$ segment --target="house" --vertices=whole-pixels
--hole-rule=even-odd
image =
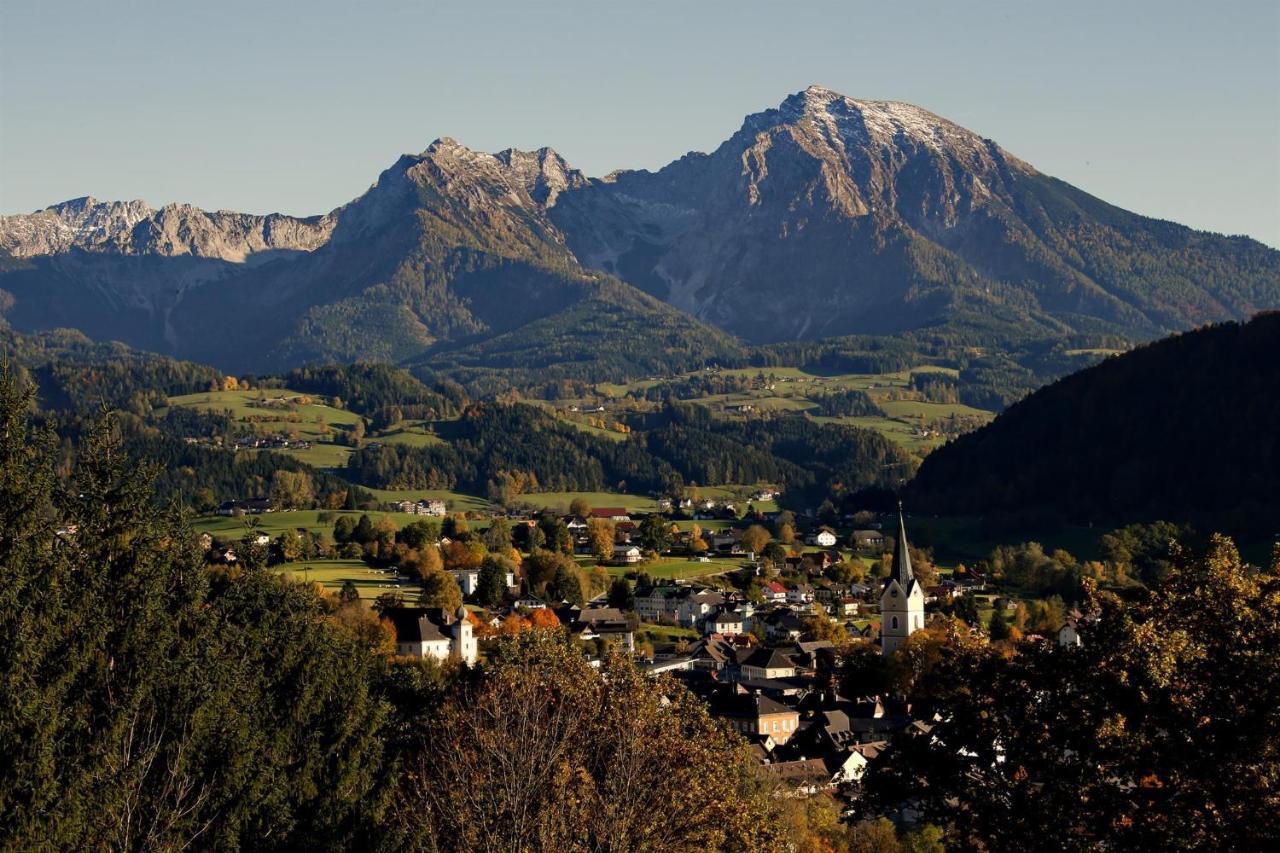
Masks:
[[[687,655],[693,663],[693,667],[701,671],[717,673],[732,670],[736,672],[737,651],[734,645],[726,639],[707,638],[696,642],[689,647]]]
[[[713,551],[719,554],[726,555],[735,554],[740,555],[746,553],[741,545],[743,530],[732,529],[712,534],[709,543]]]
[[[744,734],[770,738],[776,744],[783,744],[793,736],[799,727],[799,712],[765,695],[750,693],[737,685],[717,692],[710,698],[709,707],[712,715],[726,719],[732,727]]]
[[[568,606],[555,608],[555,612],[561,623],[575,639],[586,641],[600,639],[615,640],[629,652],[635,651],[634,632],[637,623],[620,609],[611,607],[588,607]]]
[[[800,621],[799,615],[790,609],[779,609],[771,612],[764,618],[766,638],[771,642],[793,642],[799,640],[803,632],[803,628]]]
[[[642,558],[642,554],[639,548],[633,545],[624,544],[614,545],[613,554],[613,563],[622,565],[639,563]]]
[[[711,590],[695,591],[691,588],[686,587],[677,596],[676,622],[684,627],[694,628],[707,616],[724,604],[726,600],[722,594]]]
[[[1079,647],[1082,643],[1080,632],[1082,628],[1097,620],[1099,613],[1083,614],[1078,609],[1073,609],[1068,615],[1066,620],[1059,630],[1057,636],[1057,642],[1060,647],[1067,648]]]
[[[446,515],[446,506],[444,500],[434,500],[415,501],[407,500],[391,503],[392,509],[396,511],[412,515],[420,515],[442,517]]]
[[[678,603],[673,600],[681,588],[671,584],[663,584],[637,589],[634,594],[634,605],[636,613],[642,621],[655,623],[664,621],[671,622],[675,620]]]
[[[443,660],[455,658],[474,666],[478,653],[477,643],[465,607],[459,607],[457,613],[452,615],[438,608],[406,607],[395,607],[386,609],[384,616],[391,624],[396,634],[396,653],[402,656]]]
[[[813,587],[805,583],[801,583],[786,591],[786,602],[793,604],[807,604],[814,601],[814,592]]]
[[[740,677],[745,680],[757,681],[790,678],[798,674],[796,663],[791,656],[781,649],[760,647],[754,650],[740,663]]]
[[[860,605],[857,599],[850,596],[846,596],[828,604],[828,610],[833,616],[840,617],[850,617],[858,615],[860,611]]]
[[[631,519],[625,508],[619,507],[603,507],[590,509],[590,518],[605,519],[617,522],[629,522]]]
[[[745,629],[745,619],[742,613],[735,611],[722,611],[707,616],[703,621],[703,635],[712,635],[735,636],[743,633]]]
[[[763,585],[762,592],[766,601],[779,602],[784,602],[787,598],[787,591],[786,587],[776,581],[770,581]]]
[[[479,588],[479,580],[481,572],[480,568],[451,570],[450,573],[456,580],[464,596],[469,597],[475,595]],[[516,585],[515,575],[511,572],[506,572],[504,582],[505,586],[508,590]]]
[[[872,550],[883,550],[887,543],[887,539],[884,534],[877,530],[863,529],[865,530],[855,530],[853,534],[853,542],[856,547]]]
[[[833,547],[838,541],[836,535],[832,529],[824,526],[809,534],[806,540],[808,544],[826,548]]]
[[[824,760],[819,758],[800,758],[796,759],[764,763],[766,772],[797,792],[802,794],[811,795],[832,785],[832,774]]]

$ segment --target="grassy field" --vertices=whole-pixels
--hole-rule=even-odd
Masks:
[[[355,413],[333,408],[323,403],[314,402],[316,397],[285,389],[260,389],[262,390],[208,392],[169,397],[170,406],[187,407],[216,412],[229,412],[234,419],[244,421],[261,418],[261,423],[255,424],[263,432],[284,431],[292,427],[304,438],[321,435],[320,424],[349,427],[360,418]],[[298,404],[301,399],[311,400],[306,404]]]
[[[334,560],[316,560],[280,565],[273,570],[299,581],[308,581],[322,584],[329,591],[338,592],[348,580],[355,585],[362,599],[371,600],[384,593],[398,591],[408,600],[417,599],[418,585],[407,582],[397,585],[394,574],[387,574],[370,568],[358,560]]]
[[[546,507],[566,514],[570,505],[576,498],[584,498],[592,508],[621,507],[628,512],[646,513],[656,511],[656,503],[652,498],[631,494],[600,492],[541,492],[522,495],[517,498],[518,502],[541,508]]]
[[[258,519],[257,530],[264,534],[274,537],[288,530],[303,529],[315,532],[332,531],[333,521],[321,522],[318,517],[322,510],[295,510],[297,511],[274,512],[240,518],[220,516],[209,516],[196,519],[192,525],[197,532],[207,532],[217,537],[238,539],[248,528],[245,522],[247,518]],[[395,522],[398,528],[423,518],[405,513],[369,511],[370,520],[376,521],[383,517],[389,517]],[[336,515],[349,515],[357,519],[364,513],[360,511],[331,511]]]
[[[273,451],[287,454],[315,467],[325,469],[339,468],[345,465],[351,449],[333,443],[334,436],[348,430],[360,419],[357,414],[316,402],[316,397],[285,389],[262,389],[246,391],[215,391],[170,397],[168,405],[226,414],[262,435],[282,434],[311,442],[311,446],[304,449],[286,449]]]
[[[656,579],[669,580],[684,580],[707,577],[734,571],[739,567],[740,559],[713,559],[709,563],[677,558],[664,558],[650,562],[629,566],[614,566],[606,567],[611,576],[621,576],[632,571],[645,573]]]
[[[960,404],[894,399],[908,389],[912,374],[937,373],[958,376],[956,369],[922,364],[907,370],[878,374],[824,374],[791,367],[751,368],[724,370],[719,375],[752,378],[766,377],[765,386],[737,392],[711,395],[685,400],[706,406],[727,417],[751,417],[762,413],[792,411],[807,412],[818,421],[873,429],[912,452],[928,452],[944,442],[945,438],[938,435],[922,436],[915,434],[915,428],[958,417],[971,417],[983,421],[993,418],[993,413]],[[824,395],[849,390],[863,391],[885,411],[885,417],[836,418],[817,416],[820,401]],[[650,378],[625,384],[604,383],[595,387],[597,397],[577,401],[588,406],[602,399],[620,398],[633,391],[642,392],[662,381]],[[750,411],[743,411],[743,406],[750,406]]]
[[[670,625],[661,625],[650,623],[641,623],[637,630],[637,640],[643,641],[648,640],[656,645],[671,644],[680,640],[691,641],[696,640],[699,636],[697,632],[691,629]]]
[[[371,437],[372,441],[390,444],[400,444],[415,447],[444,444],[445,442],[437,433],[432,423],[420,421],[404,421],[394,429]]]

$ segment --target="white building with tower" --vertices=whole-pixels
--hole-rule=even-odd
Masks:
[[[441,660],[456,658],[470,665],[474,665],[478,657],[478,645],[464,607],[460,606],[457,612],[452,615],[441,609],[416,607],[394,607],[385,611],[385,618],[391,622],[396,634],[396,650],[398,655]]]
[[[896,539],[890,576],[885,580],[880,599],[881,612],[880,639],[883,654],[888,655],[896,651],[912,633],[924,627],[924,591],[919,581],[915,578],[912,568],[901,505],[899,505],[899,527]]]

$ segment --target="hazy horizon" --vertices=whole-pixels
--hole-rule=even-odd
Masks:
[[[908,101],[976,131],[1039,169],[1123,208],[1211,231],[1242,233],[1280,247],[1280,12],[1272,3],[1244,2],[1222,10],[1189,3],[1133,4],[1121,9],[1090,2],[1059,9],[920,3],[909,9],[822,2],[780,11],[764,4],[648,4],[641,10],[580,3],[513,4],[438,11],[398,2],[371,9],[319,1],[295,13],[278,6],[134,2],[112,7],[82,2],[8,3],[0,13],[0,213],[25,213],[86,194],[104,200],[144,199],[155,207],[174,202],[257,213],[322,214],[358,196],[402,153],[418,152],[443,135],[482,151],[550,146],[588,175],[661,166],[691,151],[712,151],[752,113],[774,107],[785,97],[815,82],[855,98]]]

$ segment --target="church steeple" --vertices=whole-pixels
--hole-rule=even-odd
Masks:
[[[899,518],[899,527],[896,539],[890,577],[896,580],[905,592],[909,592],[910,585],[914,578],[906,535],[902,504],[899,500],[898,512]]]
[[[924,591],[914,575],[905,528],[904,513],[899,503],[899,522],[890,575],[885,580],[880,599],[880,640],[883,654],[888,655],[896,651],[912,633],[924,627]]]

